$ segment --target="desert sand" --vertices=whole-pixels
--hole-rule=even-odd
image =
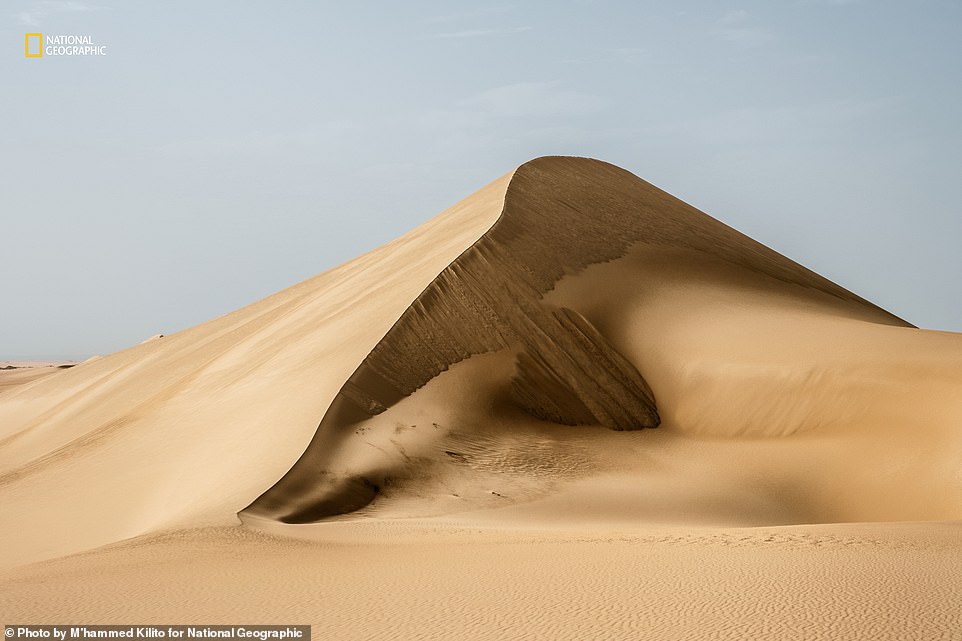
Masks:
[[[962,629],[962,334],[920,330],[622,170],[594,159],[544,158],[526,163],[394,242],[234,313],[73,367],[0,380],[0,623],[312,623],[315,638],[696,639],[960,639]]]
[[[41,378],[76,365],[74,361],[9,361],[0,361],[0,391],[9,387],[14,387]]]

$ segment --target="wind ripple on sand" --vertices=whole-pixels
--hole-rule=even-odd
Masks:
[[[384,522],[326,525],[313,543],[277,538],[239,528],[186,531],[125,543],[105,550],[20,569],[1,575],[0,608],[8,620],[132,622],[160,621],[174,610],[184,622],[235,622],[266,612],[265,623],[313,621],[315,638],[360,639],[824,639],[962,639],[962,583],[959,579],[958,525],[855,526],[722,530],[665,530],[639,534],[536,532]]]

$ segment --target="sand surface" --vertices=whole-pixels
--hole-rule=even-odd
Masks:
[[[74,363],[66,364],[55,362],[45,362],[32,361],[28,362],[18,361],[0,361],[0,394],[6,389],[16,387],[35,380],[57,373],[74,365]]]
[[[962,639],[962,334],[919,330],[621,170],[586,159],[547,158],[526,164],[392,243],[232,314],[71,368],[0,371],[0,622],[312,623],[317,638]]]
[[[909,524],[748,529],[581,527],[561,530],[481,528],[462,523],[382,522],[332,524],[306,541],[277,537],[238,527],[179,531],[140,538],[93,552],[6,572],[0,592],[0,610],[32,622],[170,623],[250,622],[271,623],[311,622],[318,639],[693,639],[957,639],[962,592],[958,548],[962,526]]]

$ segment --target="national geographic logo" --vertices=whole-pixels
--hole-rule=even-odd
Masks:
[[[43,54],[43,35],[40,33],[27,33],[25,36],[25,56],[28,58],[40,58]]]
[[[25,38],[25,58],[60,57],[65,56],[72,57],[107,56],[107,45],[97,43],[88,35],[45,35],[41,33],[26,33]]]

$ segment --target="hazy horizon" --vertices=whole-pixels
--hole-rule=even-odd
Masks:
[[[0,359],[77,359],[112,352],[228,313],[390,241],[529,159],[545,155],[586,155],[618,165],[921,328],[962,331],[962,218],[959,214],[962,135],[957,113],[962,91],[962,4],[938,0],[914,3],[819,0],[725,3],[536,2],[478,7],[468,3],[415,2],[395,5],[129,3],[41,0],[5,4],[0,108],[5,124],[0,151],[4,276],[0,281]],[[108,49],[105,56],[26,58],[23,41],[26,33],[87,35]]]

